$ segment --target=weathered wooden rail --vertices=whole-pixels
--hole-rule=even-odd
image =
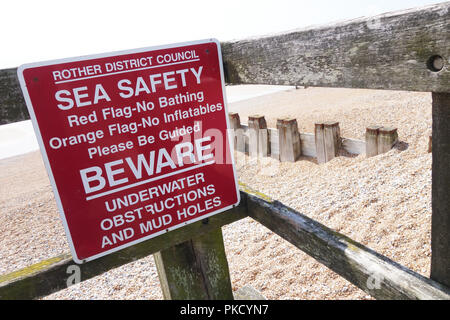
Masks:
[[[226,67],[227,81],[234,84],[261,84],[383,89],[434,92],[449,92],[450,71],[447,67],[450,48],[449,2],[445,2],[437,5],[391,13],[369,18],[362,18],[312,29],[302,29],[283,34],[272,35],[258,38],[222,43],[222,50],[224,63]]]
[[[241,186],[241,204],[231,211],[208,218],[208,223],[198,222],[176,230],[169,233],[79,266],[81,270],[81,281],[86,280],[119,266],[158,252],[184,242],[199,235],[206,235],[220,227],[248,216],[259,222],[291,243],[374,297],[380,299],[450,299],[450,290],[437,282],[426,278],[394,262],[341,234],[334,231],[298,212],[262,194],[254,192],[245,186]],[[75,264],[68,253],[4,276],[0,277],[0,299],[32,299],[47,295],[65,288],[69,275],[67,271],[68,267]],[[379,287],[371,287],[369,277],[380,279]]]
[[[352,240],[289,208],[260,194],[255,194],[243,187],[241,193],[242,202],[235,209],[171,232],[162,236],[87,263],[80,266],[83,281],[118,266],[183,243],[200,235],[204,236],[222,226],[248,216],[253,218],[374,297],[380,299],[450,299],[450,169],[450,1],[427,7],[386,14],[370,18],[361,18],[329,26],[298,30],[287,33],[246,40],[221,43],[227,83],[236,84],[261,84],[386,89],[432,92],[433,108],[433,131],[431,271],[430,278],[425,278]],[[69,255],[63,255],[0,277],[0,299],[20,298],[25,299],[41,297],[66,287],[67,268],[74,264]],[[15,69],[0,70],[0,124],[29,119],[18,84]],[[370,280],[376,274],[380,286],[372,287]],[[214,298],[214,291],[210,293],[204,298]]]

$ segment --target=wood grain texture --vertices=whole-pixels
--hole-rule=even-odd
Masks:
[[[249,142],[249,153],[250,157],[267,157],[270,153],[270,146],[269,135],[267,131],[267,124],[264,116],[260,115],[250,115],[248,118],[248,132]]]
[[[268,132],[270,145],[270,157],[271,157],[278,160],[280,159],[280,155],[279,140],[278,130],[273,128],[268,128]]]
[[[433,126],[432,133],[433,147],[432,154],[432,210],[431,245],[432,252],[431,265],[431,278],[450,287],[450,184],[450,94],[436,93],[432,93],[432,102]]]
[[[386,152],[390,151],[393,147],[398,141],[398,135],[397,130],[396,128],[388,127],[383,127],[378,130],[378,138],[377,142],[378,150],[378,154],[386,153]]]
[[[365,138],[366,150],[366,157],[372,157],[378,155],[378,141],[379,129],[382,127],[378,125],[373,125],[366,128]]]
[[[315,144],[317,163],[322,164],[327,162],[326,157],[325,141],[324,137],[325,133],[323,123],[315,123],[315,130],[314,132]]]
[[[339,123],[332,121],[333,122],[315,123],[315,142],[317,157],[317,162],[320,164],[325,163],[331,160],[337,156],[339,156],[339,150],[341,146],[341,141]]]
[[[221,44],[227,82],[237,84],[301,85],[310,86],[383,89],[418,91],[450,92],[450,72],[449,66],[450,50],[450,1],[439,4],[410,10],[385,14],[374,17],[356,19],[332,25],[296,30],[289,32],[244,40],[225,42]],[[441,56],[445,64],[440,72],[431,71],[430,58],[437,55]]]
[[[301,153],[301,146],[300,133],[299,135],[297,120],[292,118],[277,119],[278,142],[279,160],[282,162],[294,162],[300,157]]]
[[[154,255],[163,294],[164,298],[168,300],[233,300],[228,264],[226,257],[221,228],[218,228],[207,233],[198,235],[194,238],[161,251]]]
[[[326,160],[327,162],[336,157],[339,156],[339,150],[341,147],[341,140],[339,122],[324,122],[324,136],[326,156]]]

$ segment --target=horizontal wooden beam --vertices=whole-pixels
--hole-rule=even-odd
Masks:
[[[81,265],[78,265],[80,269],[81,282],[101,274],[109,270],[134,261],[181,243],[206,233],[216,230],[221,227],[246,217],[247,216],[246,205],[246,193],[241,192],[241,203],[232,210],[212,216],[206,219],[183,227],[138,244]],[[65,254],[58,257],[43,261],[39,263],[12,273],[6,275],[0,276],[0,300],[9,299],[35,299],[66,288],[68,278],[72,275],[70,267],[76,265],[70,254]]]
[[[81,265],[81,281],[86,280],[116,267],[139,259],[194,237],[243,218],[248,215],[358,287],[377,299],[450,299],[450,289],[428,278],[424,277],[356,242],[343,235],[332,230],[259,192],[254,191],[241,183],[241,204],[229,212],[210,217],[208,223],[198,222],[118,252]],[[66,288],[66,283],[69,276],[67,272],[70,266],[75,265],[69,254],[66,254],[0,277],[0,299],[31,299],[41,297]]]
[[[341,234],[334,231],[300,213],[295,211],[276,201],[269,201],[254,195],[249,194],[247,198],[249,216],[280,236],[355,285],[377,299],[450,299],[450,289],[436,282],[422,276],[402,266]]]
[[[373,17],[356,19],[336,24],[297,30],[285,33],[244,40],[225,42],[221,43],[227,83],[235,84],[263,84],[382,89],[437,92],[450,92],[450,1],[439,4],[420,8],[385,14]]]

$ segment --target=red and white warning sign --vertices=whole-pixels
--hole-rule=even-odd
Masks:
[[[227,132],[228,124],[220,46],[216,39],[186,43],[24,65],[18,69],[18,75],[52,185],[74,259],[78,263],[91,260],[231,208],[239,202],[239,191]]]

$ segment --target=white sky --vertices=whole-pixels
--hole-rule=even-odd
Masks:
[[[63,1],[37,0],[32,1],[18,0],[0,0],[0,23],[1,36],[0,69],[18,66],[25,63],[158,45],[217,37],[221,41],[273,33],[313,25],[354,18],[437,3],[445,1],[419,0],[281,0],[266,1],[224,0],[220,1],[188,0],[162,0],[156,1],[118,0],[67,0]]]

